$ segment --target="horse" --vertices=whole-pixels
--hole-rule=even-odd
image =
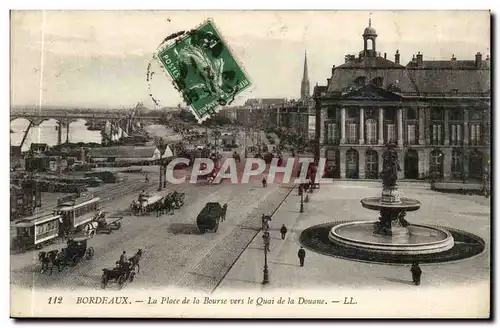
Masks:
[[[135,215],[140,214],[141,210],[141,206],[140,203],[134,200],[130,206],[130,210],[131,214]]]
[[[97,221],[93,221],[84,225],[83,230],[87,236],[92,237],[96,235],[99,224]]]
[[[172,201],[170,195],[167,195],[164,199],[162,203],[161,202],[162,210],[162,214],[169,214],[172,210],[173,212],[174,208],[172,204]]]
[[[58,250],[54,250],[47,252],[43,251],[39,252],[38,258],[41,263],[42,263],[42,267],[40,273],[42,273],[49,269],[49,264],[51,264],[50,269],[50,274],[52,274],[52,269],[55,261],[58,255]]]
[[[138,249],[138,250],[135,255],[130,258],[129,261],[131,264],[131,269],[134,269],[137,265],[138,270],[138,274],[140,272],[140,268],[139,263],[140,259],[142,256],[142,249]]]
[[[159,200],[159,201],[154,204],[153,203],[154,208],[156,211],[156,213],[157,217],[161,216],[163,211],[163,200]]]

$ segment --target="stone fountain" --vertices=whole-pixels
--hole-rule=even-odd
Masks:
[[[452,234],[444,229],[422,225],[410,224],[405,218],[407,212],[418,210],[421,205],[418,200],[401,197],[397,183],[397,173],[400,169],[395,145],[388,145],[383,157],[383,169],[381,173],[383,184],[381,196],[361,199],[361,203],[364,208],[379,211],[380,215],[377,221],[361,221],[341,223],[332,227],[328,236],[330,241],[343,247],[354,248],[364,252],[382,253],[396,255],[413,255],[439,253],[451,249],[454,245],[454,240]]]

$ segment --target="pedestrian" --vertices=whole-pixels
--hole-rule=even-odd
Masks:
[[[305,256],[306,255],[305,251],[302,246],[301,246],[298,252],[299,262],[300,260],[300,266],[302,267],[304,266],[304,262]]]
[[[122,255],[120,257],[119,261],[120,265],[122,265],[128,261],[126,254],[126,251],[123,251]]]
[[[284,240],[287,232],[287,229],[285,225],[283,224],[280,230],[282,240]]]
[[[422,271],[419,265],[418,261],[414,261],[410,270],[412,274],[412,279],[414,284],[416,285],[420,285],[420,283]]]
[[[145,176],[145,183],[149,183],[149,178],[147,173]]]
[[[267,181],[265,177],[262,179],[262,183],[264,189],[265,188],[267,187]]]

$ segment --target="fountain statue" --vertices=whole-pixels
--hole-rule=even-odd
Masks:
[[[400,234],[406,234],[408,223],[404,218],[406,215],[406,208],[403,206],[397,206],[402,204],[398,190],[397,183],[397,172],[401,170],[399,165],[397,153],[393,144],[389,144],[383,155],[383,168],[381,175],[383,182],[383,188],[382,192],[381,203],[388,206],[381,205],[379,221],[374,224],[374,233],[387,236],[391,236],[397,232]]]
[[[377,221],[361,221],[341,223],[332,227],[328,237],[330,241],[343,247],[353,248],[364,252],[410,256],[421,254],[439,253],[453,248],[454,242],[452,235],[444,229],[422,225],[411,224],[405,219],[407,212],[419,210],[421,204],[418,200],[402,197],[399,192],[397,182],[397,175],[400,170],[397,152],[394,144],[389,144],[383,155],[381,178],[383,183],[381,196],[361,199],[362,206],[367,209],[379,211],[380,215]]]

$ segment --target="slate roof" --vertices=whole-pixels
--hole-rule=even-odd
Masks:
[[[121,146],[117,147],[108,147],[90,148],[90,156],[94,158],[109,158],[113,157],[118,158],[151,158],[154,154],[156,147],[154,146]]]
[[[344,93],[350,89],[355,89],[361,87],[355,83],[356,77],[367,76],[367,84],[377,77],[383,77],[383,88],[405,95],[458,95],[479,96],[490,91],[490,71],[488,61],[483,61],[480,67],[476,67],[475,61],[468,60],[424,61],[421,66],[417,67],[416,61],[412,61],[406,66],[399,65],[381,57],[367,57],[359,59],[359,57],[334,69],[328,88],[328,93]],[[393,85],[397,88],[392,89]]]

